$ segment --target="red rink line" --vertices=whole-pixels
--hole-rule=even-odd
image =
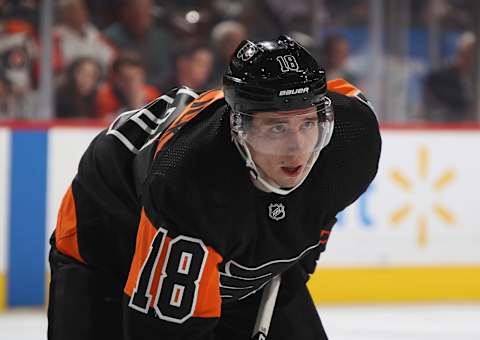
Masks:
[[[34,120],[30,121],[26,120],[0,120],[0,127],[5,127],[10,128],[16,130],[47,130],[51,128],[65,127],[68,128],[105,128],[109,126],[111,122],[103,120],[79,119],[68,119],[64,120]]]

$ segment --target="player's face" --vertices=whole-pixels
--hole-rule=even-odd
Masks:
[[[95,87],[100,77],[99,67],[92,61],[85,61],[77,68],[74,75],[77,87],[78,92],[83,96],[90,95],[95,89]]]
[[[127,94],[131,93],[135,93],[143,88],[145,76],[144,70],[140,66],[134,65],[123,65],[115,76],[115,86],[123,92]]]
[[[249,129],[247,142],[254,162],[262,173],[265,178],[283,188],[291,188],[298,184],[304,176],[304,172],[307,171],[308,163],[317,145],[319,137],[319,123],[316,108],[312,107],[307,109],[281,112],[264,112],[255,114],[253,118]]]

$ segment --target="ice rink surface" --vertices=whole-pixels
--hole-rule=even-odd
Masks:
[[[331,340],[446,340],[480,340],[480,303],[477,304],[436,304],[357,306],[322,306],[318,308],[324,325]],[[47,324],[45,310],[15,310],[0,314],[0,340],[46,340],[46,330]]]

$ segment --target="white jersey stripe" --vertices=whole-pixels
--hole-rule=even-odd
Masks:
[[[178,90],[177,95],[180,94],[186,94],[196,99],[197,97],[198,99],[199,95],[193,91],[187,88],[182,88]]]
[[[132,152],[138,155],[139,151],[123,134],[116,130],[111,130],[107,132],[107,135],[112,135],[116,137]]]

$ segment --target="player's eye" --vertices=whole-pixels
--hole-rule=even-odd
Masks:
[[[316,121],[312,120],[306,120],[308,121],[304,121],[301,128],[302,130],[306,130],[310,129],[314,127],[316,123]]]
[[[270,127],[270,132],[276,135],[279,135],[285,133],[288,129],[286,124],[275,124]]]

